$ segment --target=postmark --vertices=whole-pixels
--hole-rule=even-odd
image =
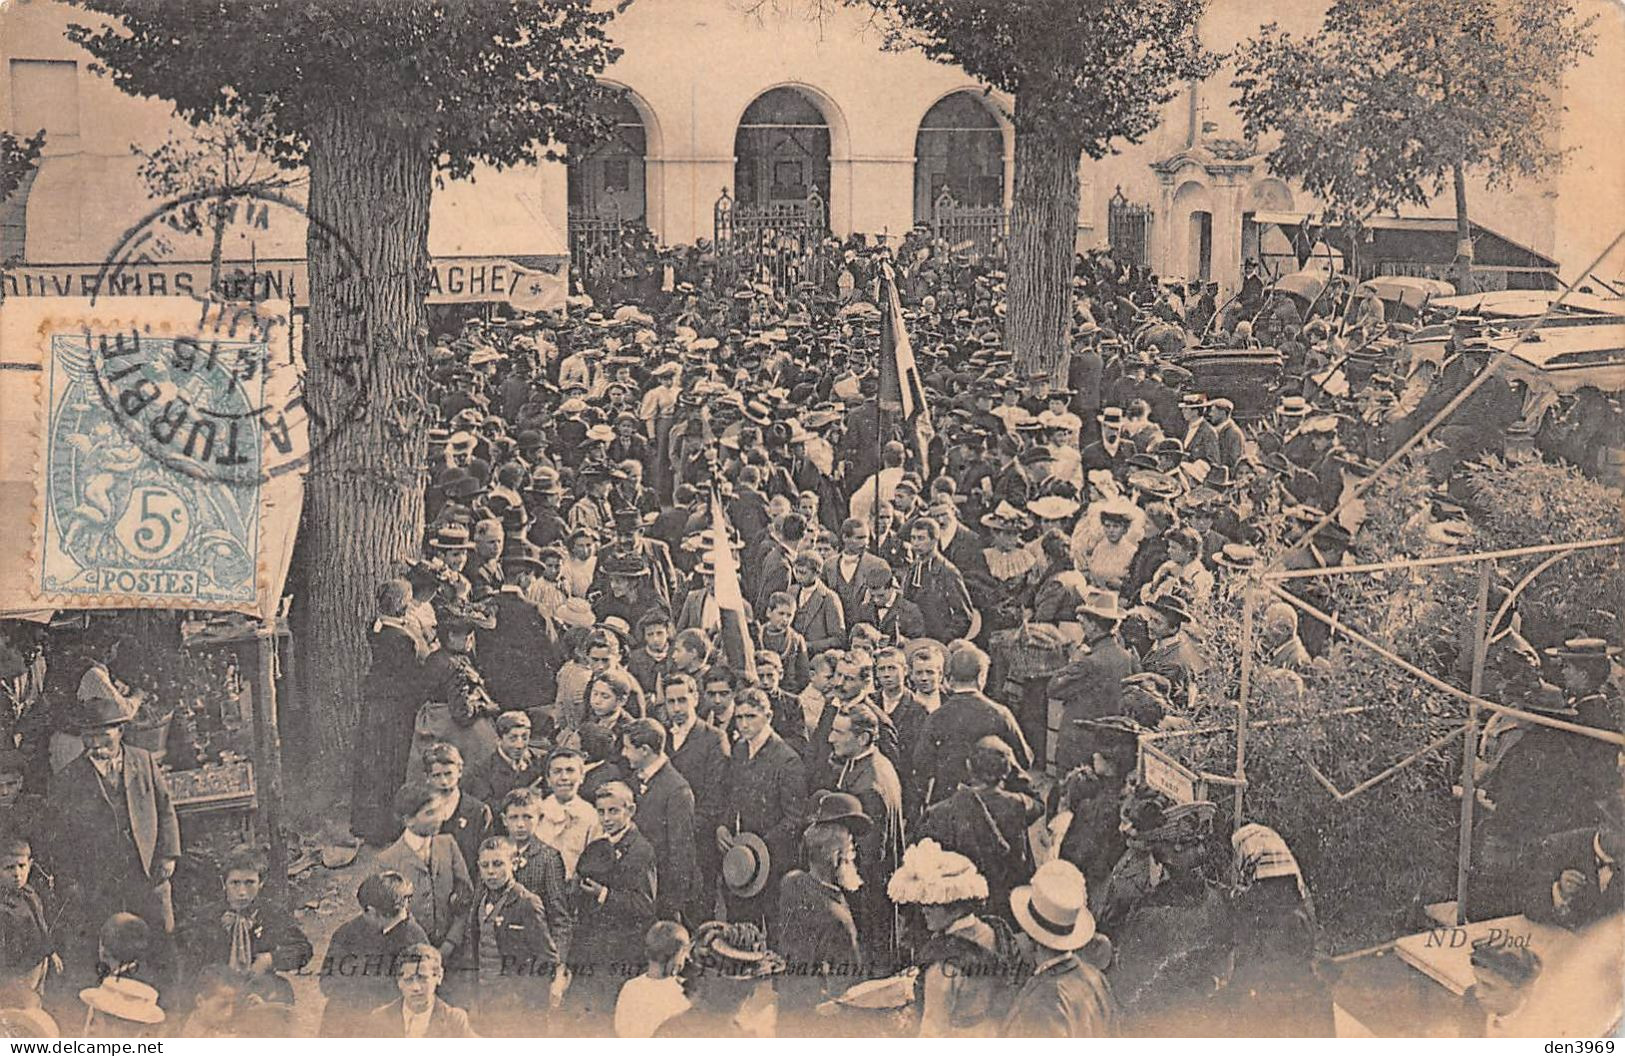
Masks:
[[[307,319],[292,307],[302,294],[288,284],[303,281],[304,271],[230,261],[223,264],[217,290],[191,282],[173,293],[190,297],[199,305],[196,325],[185,336],[133,331],[108,334],[85,331],[81,336],[90,358],[84,366],[98,398],[125,439],[184,477],[236,486],[306,469],[320,450],[367,413],[375,345],[366,309],[369,278],[356,251],[294,198],[268,191],[235,193],[203,191],[162,203],[118,239],[92,282],[90,303],[126,292],[127,277],[187,254],[185,232],[198,208],[229,197],[231,221],[252,246],[256,231],[303,229],[314,239],[337,249],[334,298],[350,345],[323,363],[321,399],[309,401],[303,343]],[[244,405],[230,379],[255,379],[272,379],[257,388],[264,398]],[[244,447],[264,448],[251,477],[240,454]]]

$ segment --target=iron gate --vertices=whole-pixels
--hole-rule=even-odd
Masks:
[[[1151,229],[1154,217],[1151,206],[1128,202],[1120,185],[1109,201],[1108,224],[1108,238],[1113,258],[1119,263],[1145,267],[1150,265]]]
[[[829,232],[826,204],[815,187],[803,201],[775,202],[760,206],[739,205],[724,188],[714,207],[714,245],[725,282],[731,287],[744,283],[764,283],[783,294],[793,290],[798,282],[809,281],[817,284],[823,282],[819,245]]]
[[[623,223],[618,207],[612,202],[608,206],[594,210],[571,208],[568,214],[568,226],[571,264],[581,290],[599,301],[620,277],[624,263]]]
[[[969,206],[959,204],[946,188],[933,202],[932,225],[934,236],[946,242],[956,254],[964,254],[974,261],[984,258],[1002,259],[1008,232],[1008,213],[1000,206]]]

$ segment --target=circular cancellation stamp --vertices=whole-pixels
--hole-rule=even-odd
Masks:
[[[95,277],[90,302],[138,291],[188,295],[199,305],[195,325],[159,333],[143,326],[96,334],[87,329],[76,363],[119,432],[145,454],[186,477],[240,486],[305,469],[319,450],[367,411],[374,344],[365,307],[369,278],[356,251],[328,225],[311,217],[301,203],[279,192],[257,191],[231,194],[203,190],[163,203],[130,228],[114,245]],[[238,229],[239,242],[253,243],[256,232],[305,231],[335,251],[337,296],[350,347],[326,359],[320,413],[307,397],[303,345],[309,269],[303,260],[222,264],[215,282],[207,264],[183,264],[201,215]]]

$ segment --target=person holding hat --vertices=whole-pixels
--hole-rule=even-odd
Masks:
[[[730,753],[723,785],[724,814],[714,833],[717,848],[721,851],[726,904],[731,919],[765,922],[772,918],[777,901],[779,880],[795,862],[805,815],[806,797],[805,763],[771,727],[771,705],[760,689],[749,687],[737,691],[732,717],[738,735]]]
[[[1114,1036],[1116,1003],[1101,968],[1110,960],[1110,941],[1096,932],[1095,920],[1087,908],[1087,886],[1083,874],[1069,861],[1053,860],[1038,867],[1028,884],[1013,889],[1009,896],[1014,919],[1035,948],[1033,973],[1023,981],[1002,1026],[1002,1035],[1009,1038],[1101,1038]]]
[[[633,821],[638,806],[631,788],[618,780],[602,784],[594,798],[603,835],[586,847],[576,865],[576,927],[572,937],[570,954],[572,982],[566,998],[572,1013],[580,1018],[580,1026],[595,1033],[606,1033],[621,984],[625,982],[624,968],[641,962],[644,935],[656,919],[657,859],[654,848]]]
[[[655,1032],[655,1038],[729,1038],[761,1036],[743,1020],[744,1007],[760,994],[769,979],[785,970],[785,960],[769,949],[763,928],[748,922],[726,922],[714,920],[702,924],[695,933],[689,957],[683,969],[684,989],[692,1007],[665,1021]]]
[[[1090,589],[1075,613],[1083,638],[1072,660],[1049,680],[1049,699],[1060,706],[1053,754],[1054,770],[1062,775],[1091,760],[1100,747],[1085,721],[1123,714],[1122,680],[1139,672],[1139,660],[1123,645],[1118,629],[1125,615],[1116,593]]]
[[[929,837],[906,848],[900,867],[887,885],[888,896],[899,906],[917,906],[929,936],[914,954],[921,967],[922,1014],[918,1030],[920,1037],[993,1037],[998,1033],[1015,994],[1009,971],[1020,959],[1019,945],[1010,927],[1000,918],[987,916],[988,884],[969,857],[946,849]]]
[[[817,1005],[843,992],[854,977],[862,974],[865,962],[848,896],[858,891],[862,882],[857,865],[857,840],[874,826],[855,796],[841,792],[816,793],[809,823],[802,836],[802,858],[806,869],[791,869],[782,879],[775,933],[781,936],[780,950],[794,970],[777,985],[780,1035],[794,1036],[817,1031],[817,1021],[811,1018]]]
[[[150,751],[124,743],[124,726],[134,718],[138,706],[115,686],[106,668],[93,664],[80,679],[75,724],[85,751],[52,776],[47,796],[51,853],[70,925],[63,930],[71,960],[87,963],[88,957],[75,957],[74,938],[90,935],[109,912],[126,911],[140,916],[156,935],[166,936],[175,929],[170,882],[182,850],[181,834],[167,779]]]

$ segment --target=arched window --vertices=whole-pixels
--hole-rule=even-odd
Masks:
[[[754,207],[805,201],[815,188],[827,204],[830,193],[830,131],[824,114],[806,94],[792,87],[779,87],[762,94],[743,112],[735,138],[734,200],[741,206]]]
[[[930,222],[934,204],[945,190],[959,206],[1002,207],[1004,192],[1004,138],[1000,124],[979,93],[966,90],[947,95],[925,113],[917,133],[915,152],[915,222]]]
[[[642,119],[625,89],[611,88],[610,93],[598,105],[599,112],[612,123],[609,135],[600,142],[571,150],[568,168],[568,206],[573,211],[586,214],[616,213],[621,220],[641,220],[646,212],[645,163],[647,133]]]

